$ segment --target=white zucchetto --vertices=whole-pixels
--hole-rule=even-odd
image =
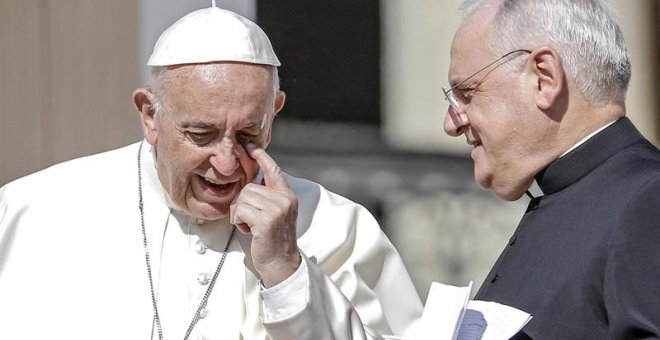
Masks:
[[[213,7],[193,11],[180,19],[162,33],[155,44],[153,52],[146,65],[153,66],[164,66],[222,61],[232,61],[279,66],[281,66],[268,38],[261,28],[251,21],[233,12],[213,6]]]

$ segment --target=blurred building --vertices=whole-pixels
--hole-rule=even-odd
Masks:
[[[269,35],[283,64],[280,70],[283,90],[287,92],[287,104],[276,121],[271,152],[287,172],[316,181],[365,205],[376,215],[408,265],[421,295],[425,296],[431,280],[462,285],[473,279],[478,286],[516,226],[528,201],[503,202],[474,184],[471,161],[463,139],[443,136],[442,121],[447,106],[440,89],[446,82],[451,38],[460,21],[455,11],[461,0],[438,1],[360,0],[356,1],[218,0],[219,6],[236,11],[258,22]],[[0,0],[0,184],[63,160],[118,147],[141,139],[137,115],[131,104],[131,92],[145,82],[147,72],[144,66],[158,33],[186,12],[211,5],[209,0],[126,0],[104,1],[62,0]],[[660,55],[658,39],[660,11],[658,0],[611,0],[621,19],[633,64],[633,76],[627,101],[629,116],[657,146],[660,136],[659,70],[656,61]]]

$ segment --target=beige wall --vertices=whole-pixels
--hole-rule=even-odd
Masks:
[[[656,9],[658,0],[611,0],[612,5],[619,15],[620,23],[628,47],[632,65],[632,76],[627,95],[627,114],[643,134],[654,142],[656,146],[660,146],[660,103],[657,95],[660,91],[660,86],[657,80],[660,75],[660,70],[657,65],[660,56],[658,48],[659,43],[658,38],[657,23],[660,17]]]
[[[0,103],[0,185],[33,171],[63,160],[122,145],[140,138],[139,124],[130,99],[132,90],[139,85],[140,73],[139,62],[140,54],[138,32],[139,3],[131,0],[95,1],[73,0],[28,1],[24,0],[1,0],[0,5]]]

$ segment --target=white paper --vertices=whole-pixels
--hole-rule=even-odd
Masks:
[[[515,308],[495,302],[474,300],[469,301],[459,331],[457,340],[492,340],[509,339],[517,333],[531,320],[531,316],[527,313]]]
[[[460,287],[433,282],[431,286],[422,317],[411,327],[411,331],[405,335],[405,340],[496,340],[509,339],[521,330],[531,319],[531,315],[516,308],[493,302],[469,300],[472,286],[472,281],[465,287]]]
[[[472,287],[472,281],[465,287],[460,287],[433,282],[430,289],[421,320],[416,324],[411,333],[407,335],[406,339],[440,339],[444,340],[455,339],[458,334],[458,330],[464,315]]]

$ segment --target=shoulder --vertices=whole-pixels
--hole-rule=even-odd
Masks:
[[[625,207],[622,224],[625,225],[632,221],[642,222],[643,220],[648,219],[647,224],[657,226],[658,234],[660,236],[660,203],[660,167],[652,171],[641,171],[637,175],[642,178],[633,189],[631,196]]]
[[[660,225],[655,226],[660,219],[660,172],[660,151],[647,140],[643,139],[630,145],[617,154],[608,165],[604,166],[600,178],[604,187],[603,192],[608,194],[601,197],[604,202],[620,213],[617,218],[615,237],[620,238],[626,238],[635,237],[635,230],[639,230],[653,227],[660,232]]]
[[[615,218],[613,233],[610,242],[611,249],[615,250],[615,253],[635,253],[643,257],[645,252],[660,255],[660,247],[656,247],[660,240],[660,157],[646,157],[646,158],[634,157],[629,163],[624,165],[628,173],[620,173],[619,184],[610,192],[612,197],[603,197],[603,199],[615,201],[618,207],[611,207],[619,212]]]
[[[638,178],[643,181],[646,178],[660,176],[660,151],[646,139],[642,139],[628,146],[619,152],[614,158],[619,165],[625,167],[628,172],[621,174],[625,177],[630,177],[645,176],[642,178]]]
[[[137,157],[138,142],[121,148],[78,158],[59,163],[39,171],[10,182],[0,189],[0,200],[5,201],[10,200],[14,202],[44,200],[55,201],[64,196],[70,196],[80,190],[85,190],[89,192],[106,190],[117,185],[118,181],[124,180],[135,166],[131,160],[133,156]]]
[[[363,206],[341,195],[331,191],[320,184],[309,180],[288,175],[284,175],[299,201],[299,210],[312,210],[316,213],[323,213],[327,212],[331,213],[352,211],[359,214],[365,213],[371,216],[367,209]]]
[[[593,186],[602,187],[598,190],[608,194],[601,197],[600,198],[616,205],[615,209],[620,209],[627,205],[630,200],[634,200],[638,196],[654,190],[653,184],[660,176],[660,151],[645,139],[641,139],[636,142],[629,145],[622,149],[606,161],[595,170],[590,177],[589,185]]]
[[[313,254],[323,248],[331,249],[335,247],[344,246],[357,242],[372,243],[383,242],[386,238],[374,216],[362,205],[329,190],[317,183],[308,180],[286,175],[287,181],[297,197],[299,206],[298,227],[299,245],[306,250],[314,249]]]
[[[618,218],[615,229],[609,241],[607,261],[605,275],[605,290],[608,313],[612,329],[622,332],[636,327],[640,329],[650,326],[638,323],[643,319],[652,324],[660,321],[657,311],[659,300],[652,294],[639,294],[655,286],[660,278],[660,225],[660,173],[655,165],[655,170],[647,168],[631,174],[641,177],[639,181],[635,181],[629,197],[623,204],[621,213]],[[631,318],[631,311],[635,312],[640,318]]]

